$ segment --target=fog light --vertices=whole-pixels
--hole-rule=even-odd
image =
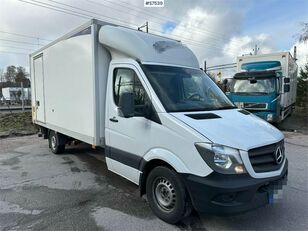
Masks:
[[[269,122],[273,121],[273,114],[268,114],[267,117],[267,121],[271,121]]]
[[[244,171],[245,171],[243,166],[241,165],[237,165],[237,167],[236,165],[234,169],[235,171],[235,172],[239,174],[244,173]]]

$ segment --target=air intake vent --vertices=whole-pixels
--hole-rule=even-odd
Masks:
[[[260,110],[267,109],[267,107],[268,107],[266,103],[260,103],[248,102],[244,102],[243,105],[244,108],[247,109],[256,110]]]
[[[214,119],[221,118],[221,117],[213,113],[203,113],[199,114],[184,114],[189,117],[197,120],[210,119]]]

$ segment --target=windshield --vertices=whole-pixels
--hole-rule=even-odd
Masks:
[[[233,79],[230,91],[234,93],[241,94],[261,95],[263,95],[270,94],[275,92],[275,86],[276,78],[270,78],[254,79],[250,78],[252,79]]]
[[[235,107],[217,86],[204,72],[200,70],[181,67],[177,67],[154,65],[142,65],[143,70],[147,76],[150,83],[165,108],[167,112],[199,111],[214,110],[235,108]]]

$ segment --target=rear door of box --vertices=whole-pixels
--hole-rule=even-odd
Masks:
[[[45,106],[44,87],[44,77],[43,60],[43,56],[42,54],[33,58],[34,74],[35,97],[36,116],[35,120],[40,122],[45,123]]]

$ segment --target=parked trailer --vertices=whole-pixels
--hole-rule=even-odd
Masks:
[[[199,68],[199,64],[194,54],[182,42],[94,20],[91,21],[36,52],[30,56],[31,65],[33,122],[40,126],[45,138],[48,138],[51,151],[56,154],[64,152],[66,143],[73,139],[104,148],[108,169],[139,185],[141,195],[146,194],[151,208],[158,217],[169,223],[176,223],[189,214],[194,207],[197,211],[219,214],[231,214],[246,211],[266,204],[272,201],[274,191],[286,178],[288,163],[284,151],[283,134],[271,125],[246,111],[237,109],[207,75]]]
[[[297,65],[294,59],[289,52],[280,52],[271,54],[247,56],[241,56],[237,58],[237,72],[234,76],[228,96],[239,108],[243,108],[270,122],[274,122],[277,123],[283,121],[287,116],[291,114],[295,105],[297,85]]]

